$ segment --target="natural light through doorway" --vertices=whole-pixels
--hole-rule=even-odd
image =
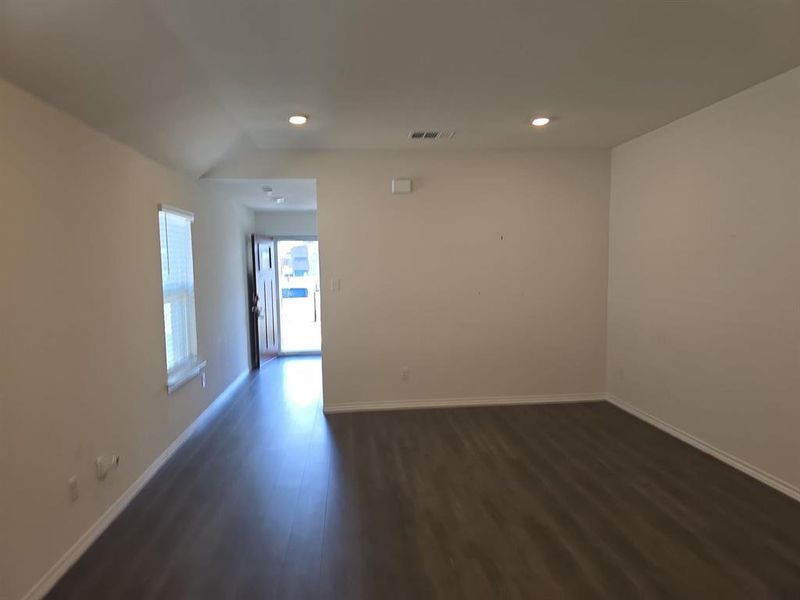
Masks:
[[[279,240],[277,244],[280,309],[280,327],[281,353],[319,352],[321,347],[320,288],[318,242],[314,240]]]

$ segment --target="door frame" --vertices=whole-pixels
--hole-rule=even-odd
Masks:
[[[278,242],[283,241],[315,241],[319,244],[318,235],[272,235],[271,238],[275,244],[276,270],[275,268],[276,288],[278,293],[277,306],[278,356],[320,356],[322,352],[322,334],[320,337],[320,350],[302,351],[293,351],[285,352],[283,349],[282,330],[281,307],[281,299],[280,274],[278,266]],[[322,303],[322,278],[321,257],[320,260],[320,307]],[[320,328],[322,327],[320,319]]]

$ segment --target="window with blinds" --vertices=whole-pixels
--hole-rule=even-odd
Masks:
[[[191,227],[193,220],[193,214],[166,207],[162,205],[159,212],[160,245],[167,371],[168,375],[168,386],[180,384],[177,380],[181,374],[191,370],[198,364],[195,313],[195,300]]]

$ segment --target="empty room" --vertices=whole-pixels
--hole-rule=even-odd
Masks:
[[[0,600],[137,600],[800,599],[800,2],[793,0],[75,0],[0,0]]]

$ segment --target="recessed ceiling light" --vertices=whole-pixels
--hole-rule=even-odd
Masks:
[[[283,197],[274,197],[273,200],[276,204],[282,204],[285,202],[285,198]]]
[[[297,114],[289,117],[289,123],[296,125],[302,125],[306,124],[308,120],[308,115]]]
[[[550,123],[550,118],[548,117],[536,117],[531,120],[531,125],[535,126],[536,127],[541,127],[545,126]]]

